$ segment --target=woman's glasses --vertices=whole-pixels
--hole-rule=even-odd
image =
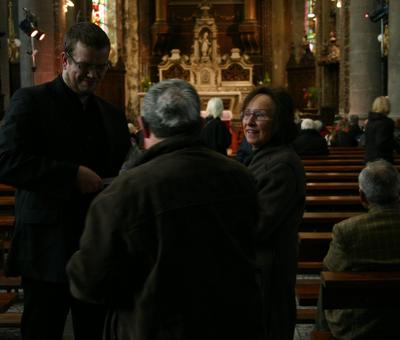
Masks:
[[[249,121],[254,115],[255,120],[258,121],[264,121],[272,119],[272,112],[270,111],[260,109],[258,110],[247,110],[249,109],[245,110],[241,113],[241,116],[244,121]]]

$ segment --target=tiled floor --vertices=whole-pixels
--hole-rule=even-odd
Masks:
[[[310,337],[310,332],[312,331],[313,325],[306,324],[296,325],[295,335],[294,336],[294,340],[308,340]],[[0,328],[0,340],[21,340],[20,333],[20,329],[6,328]],[[65,329],[64,334],[63,340],[74,340],[72,329],[71,321],[68,317]],[[9,310],[15,312],[22,312],[22,303],[23,302],[19,301],[13,305]]]

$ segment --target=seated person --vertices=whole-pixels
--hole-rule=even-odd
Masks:
[[[227,155],[227,150],[231,143],[231,134],[226,126],[222,121],[220,117],[224,109],[222,100],[218,97],[214,97],[209,100],[207,106],[207,116],[205,120],[203,128],[201,132],[201,136],[206,146],[222,154]]]
[[[335,225],[333,229],[333,235],[329,250],[323,262],[325,270],[338,272],[343,271],[371,271],[400,270],[400,205],[399,201],[400,185],[400,176],[395,167],[385,160],[370,162],[361,172],[359,178],[360,199],[363,205],[368,208],[368,212],[345,220]],[[328,310],[323,311],[319,308],[317,314],[316,328],[320,330],[329,328],[334,337],[338,339],[394,339],[399,337],[398,325],[400,317],[396,310],[374,309],[375,310],[363,309]]]
[[[359,126],[359,117],[356,115],[350,115],[348,118],[344,116],[336,125],[330,137],[330,145],[336,147],[355,147],[359,145],[359,141],[361,136],[363,132]]]
[[[325,155],[329,154],[328,146],[326,141],[315,128],[315,125],[312,119],[307,118],[302,120],[301,125],[301,129],[298,135],[292,144],[294,148],[298,155]]]

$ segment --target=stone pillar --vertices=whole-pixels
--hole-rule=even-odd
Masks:
[[[156,22],[162,22],[167,21],[167,7],[168,5],[166,0],[156,0]]]
[[[169,26],[167,21],[168,11],[168,4],[167,0],[155,0],[156,4],[156,19],[154,23],[151,28],[152,34],[152,42],[153,54],[161,56],[169,52],[167,49],[168,44],[169,32]],[[140,5],[140,1],[137,5],[144,6],[144,4]]]
[[[260,27],[257,21],[256,10],[256,0],[244,0],[244,18],[243,22],[239,26],[239,31],[241,35],[241,38],[245,53],[250,54],[260,54],[260,49],[258,37]]]
[[[350,36],[349,53],[349,79],[350,83],[349,96],[349,114],[365,114],[369,112],[374,98],[381,94],[381,66],[380,45],[377,39],[380,32],[380,24],[371,22],[370,20],[364,18],[365,11],[370,11],[376,8],[376,0],[351,0],[349,9],[351,14],[350,19],[349,32]]]
[[[255,0],[245,0],[244,7],[245,5],[244,12],[244,20],[247,21],[255,21],[256,19],[256,4]]]
[[[388,65],[388,93],[391,104],[391,113],[390,115],[397,118],[400,117],[400,41],[398,35],[400,32],[400,1],[390,1],[389,10],[389,42]]]

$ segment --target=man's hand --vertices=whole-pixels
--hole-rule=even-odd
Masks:
[[[94,193],[100,191],[102,187],[102,181],[100,177],[93,171],[87,167],[82,165],[78,167],[77,178],[77,183],[78,191],[83,194],[90,193]]]

